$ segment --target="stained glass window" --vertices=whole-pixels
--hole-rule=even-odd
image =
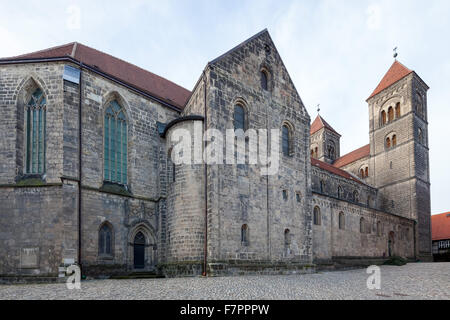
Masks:
[[[123,184],[127,184],[127,121],[122,107],[114,100],[109,105],[105,113],[104,124],[104,180],[115,183]]]
[[[45,155],[46,141],[45,137],[46,133],[46,99],[41,89],[37,88],[32,95],[26,107],[26,173],[31,174],[40,174],[44,173],[46,168],[45,161]]]

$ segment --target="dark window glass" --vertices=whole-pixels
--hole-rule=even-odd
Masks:
[[[241,129],[245,131],[245,111],[243,107],[239,105],[236,105],[234,109],[234,129],[236,130]]]
[[[99,232],[99,254],[107,255],[111,255],[112,253],[112,233],[111,229],[108,225],[104,224],[101,228]]]
[[[286,156],[290,156],[290,131],[289,129],[285,124],[282,128],[282,146],[283,154]]]
[[[261,72],[261,86],[263,90],[268,90],[268,78],[266,72],[262,71]]]

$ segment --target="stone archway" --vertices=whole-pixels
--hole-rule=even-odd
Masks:
[[[157,263],[157,251],[156,240],[153,233],[152,229],[148,227],[146,223],[140,223],[133,228],[129,234],[128,241],[128,265],[131,270],[144,271],[148,271],[154,269]]]

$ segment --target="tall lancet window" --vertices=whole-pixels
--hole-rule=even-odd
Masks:
[[[46,133],[46,99],[41,89],[37,88],[33,93],[26,107],[26,173],[31,174],[41,174],[45,172],[46,166],[45,162],[46,154],[46,141],[45,137]]]
[[[104,180],[110,182],[122,184],[127,184],[127,122],[124,111],[117,101],[115,100],[111,102],[106,110],[104,120]]]

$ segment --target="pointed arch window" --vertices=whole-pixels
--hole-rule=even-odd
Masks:
[[[122,184],[127,184],[127,122],[123,108],[119,104],[116,100],[111,102],[106,110],[104,118],[104,180],[110,182]]]
[[[45,172],[46,168],[45,160],[46,156],[46,99],[43,92],[39,87],[32,94],[28,103],[26,106],[26,138],[26,153],[25,157],[26,165],[26,173],[31,174],[42,174]]]
[[[112,255],[112,241],[113,243],[112,231],[111,227],[107,224],[106,223],[100,228],[99,233],[99,246],[98,244],[99,255]]]

